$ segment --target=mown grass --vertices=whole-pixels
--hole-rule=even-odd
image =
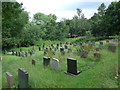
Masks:
[[[88,57],[84,59],[80,58],[80,54],[76,54],[76,48],[78,48],[78,46],[68,46],[75,52],[68,54],[70,53],[66,53],[66,55],[61,55],[60,52],[57,52],[56,55],[51,55],[53,54],[46,55],[46,56],[59,59],[60,63],[60,70],[53,70],[50,64],[46,69],[43,65],[43,51],[36,51],[36,53],[32,56],[24,57],[20,57],[9,55],[3,55],[2,68],[3,68],[2,73],[2,85],[4,89],[7,85],[5,72],[9,72],[13,75],[15,83],[15,87],[17,87],[18,83],[18,68],[24,68],[29,74],[29,87],[34,88],[117,88],[118,86],[118,46],[117,48],[117,52],[115,53],[109,52],[107,48],[108,46],[104,41],[104,49],[101,51],[98,52],[101,53],[102,57],[100,59],[94,58],[93,53],[97,51],[94,50],[89,52],[89,53]],[[64,70],[65,72],[67,68],[67,57],[77,59],[77,62],[78,70],[82,71],[82,73],[74,77],[64,74]],[[36,64],[35,66],[31,64],[31,60],[34,59],[36,60]],[[26,50],[32,47],[30,47],[25,48],[24,46],[23,50]],[[98,43],[97,43],[95,47],[99,46],[98,45]],[[15,51],[20,50],[18,49],[14,49]],[[118,44],[116,43],[115,43],[116,45]],[[68,51],[66,50],[65,50],[66,52]],[[70,40],[65,40],[68,41]]]

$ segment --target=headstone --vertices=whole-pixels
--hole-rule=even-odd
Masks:
[[[17,56],[21,56],[21,53],[19,52],[17,52]]]
[[[14,85],[13,76],[8,72],[6,72],[7,83],[7,87],[10,88]]]
[[[103,42],[99,42],[101,46],[102,44],[103,46]]]
[[[96,51],[100,51],[102,49],[100,48],[95,48]]]
[[[100,58],[101,56],[101,54],[99,53],[94,53],[94,57],[96,58]]]
[[[56,45],[59,47],[59,44]]]
[[[39,46],[39,51],[41,51],[41,48]]]
[[[109,43],[109,40],[106,40],[106,43]]]
[[[33,51],[28,52],[30,53],[30,55],[34,54],[31,52]]]
[[[81,52],[81,58],[87,58],[88,52],[89,51],[84,50],[82,51]]]
[[[72,49],[68,48],[68,53],[71,53],[72,51]]]
[[[21,68],[19,68],[18,71],[18,88],[28,88],[28,79],[29,75],[28,72]]]
[[[32,50],[32,54],[35,54],[35,52],[36,51]]]
[[[48,52],[44,51],[44,55],[48,54],[46,53]]]
[[[67,45],[70,43],[66,42]]]
[[[60,70],[59,60],[55,58],[53,58],[52,61],[52,68],[56,70]]]
[[[111,42],[108,46],[108,50],[112,52],[116,52],[116,45],[112,43]]]
[[[80,42],[80,46],[82,46],[82,44],[84,43]]]
[[[22,52],[22,49],[20,49],[20,52]]]
[[[28,51],[29,54],[31,52],[29,48]]]
[[[65,49],[68,49],[67,45],[64,45]]]
[[[99,46],[100,49],[103,49],[103,45],[101,43]]]
[[[43,57],[43,64],[44,66],[48,66],[50,63],[50,57]]]
[[[72,43],[69,44],[72,45]]]
[[[4,50],[4,54],[8,53],[6,52],[8,51]]]
[[[76,75],[80,74],[80,71],[77,71],[77,60],[75,59],[67,58],[67,73],[74,75]]]
[[[24,57],[25,56],[25,52],[23,50],[22,52],[22,56]]]
[[[60,47],[60,52],[64,51],[64,48]]]
[[[14,50],[12,50],[12,55],[14,55]]]
[[[35,65],[36,64],[36,60],[32,59],[32,65]]]
[[[25,54],[26,58],[28,55],[28,53],[26,51]]]

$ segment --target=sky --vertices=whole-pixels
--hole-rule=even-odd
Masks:
[[[82,13],[86,16],[84,17],[89,19],[92,15],[93,16],[95,12],[97,12],[98,7],[103,3],[106,5],[107,8],[109,4],[113,1],[118,1],[116,0],[15,0],[20,3],[22,2],[23,4],[23,8],[25,8],[25,11],[28,11],[31,18],[33,18],[33,16],[34,14],[39,12],[43,13],[47,15],[51,13],[51,14],[55,14],[57,17],[57,21],[59,21],[63,19],[61,18],[71,19],[75,16],[73,15],[77,15],[76,10],[78,8],[82,10]]]

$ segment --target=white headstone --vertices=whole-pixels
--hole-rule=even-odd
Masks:
[[[56,70],[60,70],[59,60],[55,58],[53,58],[52,61],[52,68]]]

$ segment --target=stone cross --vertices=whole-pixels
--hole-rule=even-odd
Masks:
[[[52,68],[56,70],[60,70],[59,60],[55,58],[53,58],[52,61]]]
[[[6,72],[7,84],[8,88],[10,88],[14,85],[13,76],[8,72]]]
[[[28,88],[28,80],[29,76],[28,72],[21,68],[19,68],[18,71],[18,88]]]
[[[76,75],[80,74],[80,71],[77,71],[77,60],[76,59],[68,58],[67,59],[67,73],[74,75]]]

